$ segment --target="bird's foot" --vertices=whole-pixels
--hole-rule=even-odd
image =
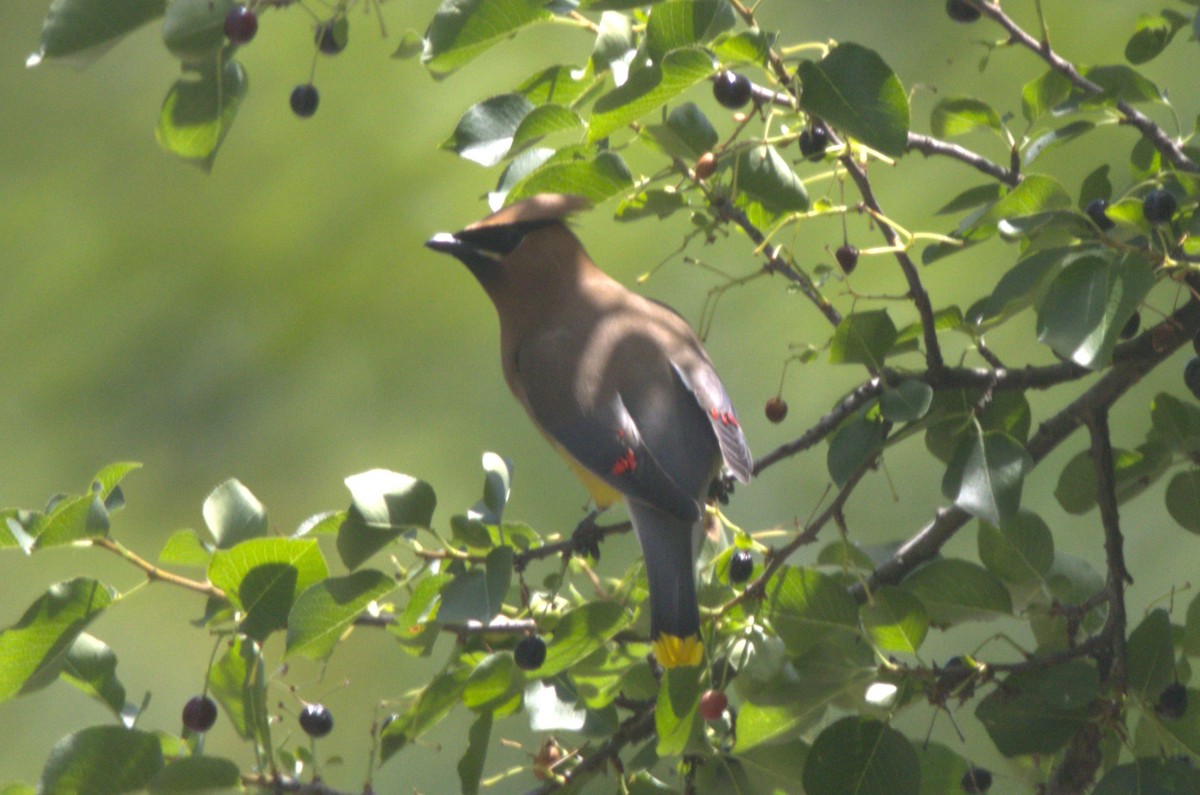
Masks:
[[[708,498],[711,501],[715,501],[723,505],[727,505],[730,497],[734,491],[735,478],[731,475],[725,474],[721,474],[714,478],[709,487]]]
[[[601,509],[596,509],[589,512],[585,518],[581,520],[572,533],[573,550],[575,554],[593,557],[597,562],[600,558],[599,540],[600,540],[599,528],[596,521]]]

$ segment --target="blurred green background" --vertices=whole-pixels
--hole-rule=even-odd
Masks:
[[[382,6],[390,37],[382,38],[373,14],[352,13],[349,49],[316,65],[321,108],[311,121],[294,118],[286,101],[293,85],[306,81],[313,58],[311,18],[300,8],[263,12],[258,38],[238,55],[250,73],[250,92],[209,176],[162,153],[152,135],[159,105],[178,68],[151,24],[84,71],[49,63],[26,71],[46,9],[42,3],[9,4],[0,44],[0,253],[0,506],[40,507],[55,490],[80,490],[107,461],[138,460],[146,465],[125,482],[128,504],[113,532],[151,559],[174,529],[203,526],[199,507],[211,487],[237,476],[270,508],[272,523],[286,533],[308,515],[348,504],[342,477],[378,466],[428,479],[438,492],[440,523],[478,499],[481,452],[493,449],[516,462],[510,515],[545,531],[573,528],[585,496],[528,423],[502,382],[493,309],[463,268],[420,245],[433,231],[458,229],[487,212],[483,196],[498,176],[437,149],[468,105],[511,87],[543,65],[583,62],[591,46],[588,34],[559,25],[520,35],[439,83],[416,62],[389,59],[404,29],[423,30],[437,3],[406,0]],[[912,90],[914,128],[923,131],[937,98],[972,93],[1019,117],[1019,86],[1044,71],[1026,51],[997,51],[983,75],[977,67],[993,27],[957,25],[944,18],[941,0],[764,2],[760,17],[788,41],[857,41],[877,49]],[[773,427],[761,416],[792,343],[823,342],[829,332],[816,312],[778,280],[763,279],[726,294],[707,343],[743,417],[752,448],[761,455],[799,434],[864,374],[854,367],[791,366],[782,393],[792,407],[786,423]],[[117,651],[130,700],[154,693],[142,727],[178,731],[179,708],[201,685],[211,640],[186,623],[203,609],[199,599],[157,585],[141,591],[91,628]],[[300,709],[287,687],[333,708],[338,728],[321,751],[345,759],[325,779],[350,789],[363,781],[369,722],[376,702],[420,686],[445,652],[447,637],[428,661],[412,661],[381,633],[359,632],[337,651],[327,671],[303,664],[280,673],[276,697],[292,715]],[[912,534],[940,503],[940,476],[915,440],[886,456],[886,470],[861,488],[847,513],[856,541],[870,543]],[[73,689],[59,684],[0,706],[0,780],[35,781],[52,744],[72,727],[109,718]],[[1195,541],[1166,517],[1159,485],[1124,508],[1132,573],[1131,615],[1190,580]],[[882,206],[907,228],[948,231],[954,222],[931,213],[962,189],[984,181],[959,164],[915,158],[871,170]],[[747,529],[787,528],[813,513],[826,489],[823,446],[739,489],[729,514]],[[127,590],[142,579],[99,551],[57,550],[31,559],[9,551],[0,563],[0,625],[10,625],[49,583],[83,572]],[[608,205],[578,220],[577,229],[597,261],[628,284],[675,251],[688,228],[685,219],[617,226]],[[1057,48],[1081,63],[1117,62],[1138,14],[1158,4],[1113,0],[1081,4],[1052,0],[1046,4]],[[453,766],[465,745],[465,722],[450,722],[379,771],[378,793],[456,791]],[[969,304],[988,291],[1016,252],[995,242],[922,271],[937,305]],[[1082,436],[1063,446],[1026,485],[1026,503],[1048,518],[1059,546],[1101,564],[1097,517],[1065,518],[1051,497],[1061,464],[1086,444]],[[1116,190],[1126,187],[1131,131],[1113,126],[1043,157],[1038,169],[1056,174],[1074,194],[1083,175],[1109,161]],[[1143,73],[1170,91],[1180,119],[1195,119],[1197,45],[1185,33]],[[715,275],[675,257],[641,288],[696,321]],[[1148,425],[1147,402],[1160,389],[1182,395],[1182,355],[1136,389],[1113,417],[1117,445],[1135,445]],[[1033,317],[1023,316],[991,337],[992,348],[1009,363],[1050,360],[1032,341]],[[795,240],[803,265],[832,264],[830,250],[841,243],[840,222],[827,219],[802,226]],[[733,276],[758,268],[744,237],[688,252]],[[864,258],[850,285],[861,294],[903,292],[893,260]],[[971,649],[997,628],[984,625],[930,641],[926,660]],[[606,545],[604,571],[615,574],[635,551],[631,537]],[[229,727],[218,724],[207,749],[246,761]],[[486,770],[493,774],[528,760],[521,751],[494,745]],[[862,248],[881,244],[862,218],[849,218],[850,240]],[[727,131],[732,123],[700,86],[691,97]],[[1065,403],[1065,394],[1032,395],[1036,421]],[[492,788],[521,793],[533,785],[527,771]],[[517,717],[493,734],[529,741]],[[1006,156],[995,140],[967,140],[997,160]],[[1009,2],[1011,13],[1031,25],[1032,2]],[[1166,313],[1177,296],[1160,288],[1151,304]],[[900,724],[917,738],[926,730],[925,713]],[[847,310],[853,302],[840,282],[826,288]],[[841,201],[839,188],[820,182],[809,191]],[[970,554],[975,534],[968,530],[953,549]],[[913,319],[905,305],[889,304],[899,324]],[[1015,774],[1001,772],[997,791],[1015,788]],[[933,735],[957,746],[945,721]]]

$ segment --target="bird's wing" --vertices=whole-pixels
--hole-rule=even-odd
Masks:
[[[749,482],[753,469],[753,458],[731,401],[714,368],[705,358],[693,363],[689,374],[678,363],[673,363],[673,367],[680,380],[691,392],[709,419],[717,438],[726,467],[741,483]]]

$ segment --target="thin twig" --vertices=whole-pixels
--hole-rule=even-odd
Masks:
[[[622,722],[616,732],[593,752],[583,756],[579,764],[562,774],[559,781],[551,781],[527,793],[527,795],[549,795],[573,784],[588,776],[603,770],[611,760],[615,760],[624,747],[649,737],[655,732],[655,702],[647,702],[640,710]]]
[[[1017,171],[1007,169],[964,147],[925,135],[908,132],[907,149],[929,156],[944,156],[958,160],[1007,185],[1014,187],[1022,182],[1023,176]]]
[[[116,540],[106,537],[90,539],[93,546],[105,549],[116,554],[143,571],[151,581],[162,581],[200,593],[211,598],[225,599],[226,595],[224,591],[208,582],[204,582],[184,577],[158,567],[133,552]]]

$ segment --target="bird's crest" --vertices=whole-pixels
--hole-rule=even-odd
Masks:
[[[539,194],[530,198],[517,202],[502,209],[467,227],[467,231],[491,227],[517,225],[541,222],[561,221],[574,214],[590,208],[593,204],[582,196],[566,194]]]

